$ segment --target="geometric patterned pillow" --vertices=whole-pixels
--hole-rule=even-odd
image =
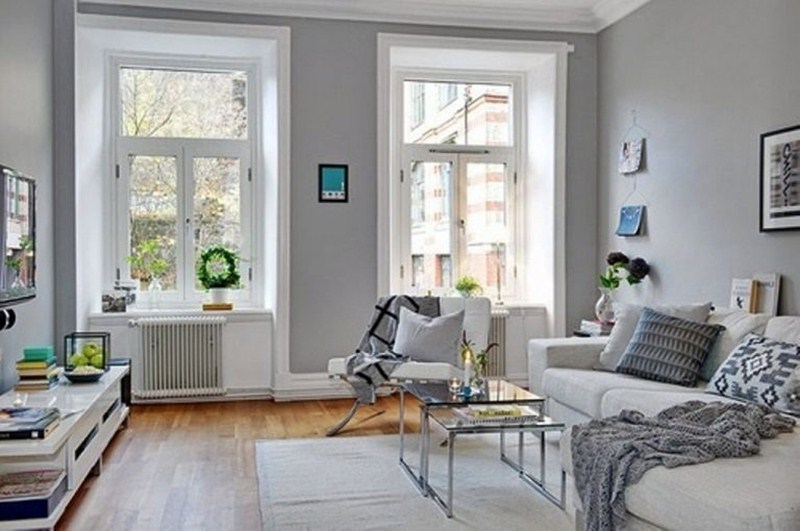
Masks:
[[[642,378],[685,386],[694,386],[697,381],[701,366],[724,327],[702,323],[668,315],[645,307],[640,316],[634,333],[623,355],[615,369],[616,372],[637,376]]]
[[[763,404],[774,409],[785,412],[792,413],[791,400],[793,373],[800,368],[800,345],[781,342],[752,333],[747,335],[731,353],[726,361],[721,365],[708,384],[706,391],[730,397]]]

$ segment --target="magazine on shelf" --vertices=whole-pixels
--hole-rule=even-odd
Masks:
[[[21,520],[36,518],[46,518],[50,516],[63,498],[67,489],[67,478],[64,470],[35,470],[0,474],[0,521]]]
[[[60,414],[57,408],[8,407],[7,407],[0,408],[0,439],[43,439],[57,426],[60,420]]]
[[[755,310],[758,313],[766,313],[774,316],[777,315],[778,309],[780,286],[780,273],[757,273],[753,276],[758,288],[758,298]]]
[[[745,278],[733,278],[731,284],[730,303],[730,307],[743,310],[751,313],[755,312],[758,296],[758,284],[755,279]]]
[[[542,418],[541,412],[536,408],[524,405],[472,405],[461,408],[455,408],[454,412],[465,421],[476,424],[488,424],[510,422],[525,422],[539,420]]]

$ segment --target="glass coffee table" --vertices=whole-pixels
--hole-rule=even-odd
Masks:
[[[448,517],[453,517],[453,470],[456,436],[462,434],[498,433],[500,440],[500,460],[515,470],[520,478],[550,501],[563,509],[565,496],[565,471],[561,470],[560,492],[556,495],[546,487],[546,454],[545,433],[551,431],[563,432],[564,424],[551,419],[543,414],[544,399],[513,384],[500,379],[488,380],[483,392],[466,397],[460,394],[453,394],[446,382],[407,383],[400,386],[400,452],[399,463],[423,496],[430,496],[442,509]],[[448,453],[447,488],[443,497],[429,482],[429,464],[431,429],[431,420],[446,432]],[[405,461],[404,411],[404,395],[407,391],[420,401],[419,474]],[[525,468],[524,453],[524,437],[526,433],[532,433],[539,438],[539,476],[534,476]],[[506,453],[506,434],[518,435],[518,445],[515,459]]]

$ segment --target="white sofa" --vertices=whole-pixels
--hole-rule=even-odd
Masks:
[[[782,434],[775,439],[763,441],[760,455],[742,459],[719,459],[708,463],[671,469],[657,467],[647,472],[639,482],[626,490],[628,516],[626,529],[635,530],[669,529],[690,530],[800,530],[800,429],[796,428],[794,433]],[[636,409],[650,416],[673,405],[689,400],[716,401],[733,401],[721,396],[704,392],[706,382],[702,381],[693,389],[595,369],[606,338],[564,338],[558,339],[531,340],[528,349],[530,386],[533,391],[546,397],[550,415],[571,425],[617,414],[623,409]],[[800,344],[800,317],[776,317],[769,320],[763,333],[766,337]],[[573,488],[568,428],[561,443],[562,465],[567,472],[570,495],[576,516],[576,527],[581,528],[580,502]]]

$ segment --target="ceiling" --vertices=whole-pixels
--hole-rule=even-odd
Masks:
[[[299,17],[359,20],[492,28],[564,31],[588,33],[595,33],[623,18],[651,0],[103,0],[103,3],[146,6]]]

